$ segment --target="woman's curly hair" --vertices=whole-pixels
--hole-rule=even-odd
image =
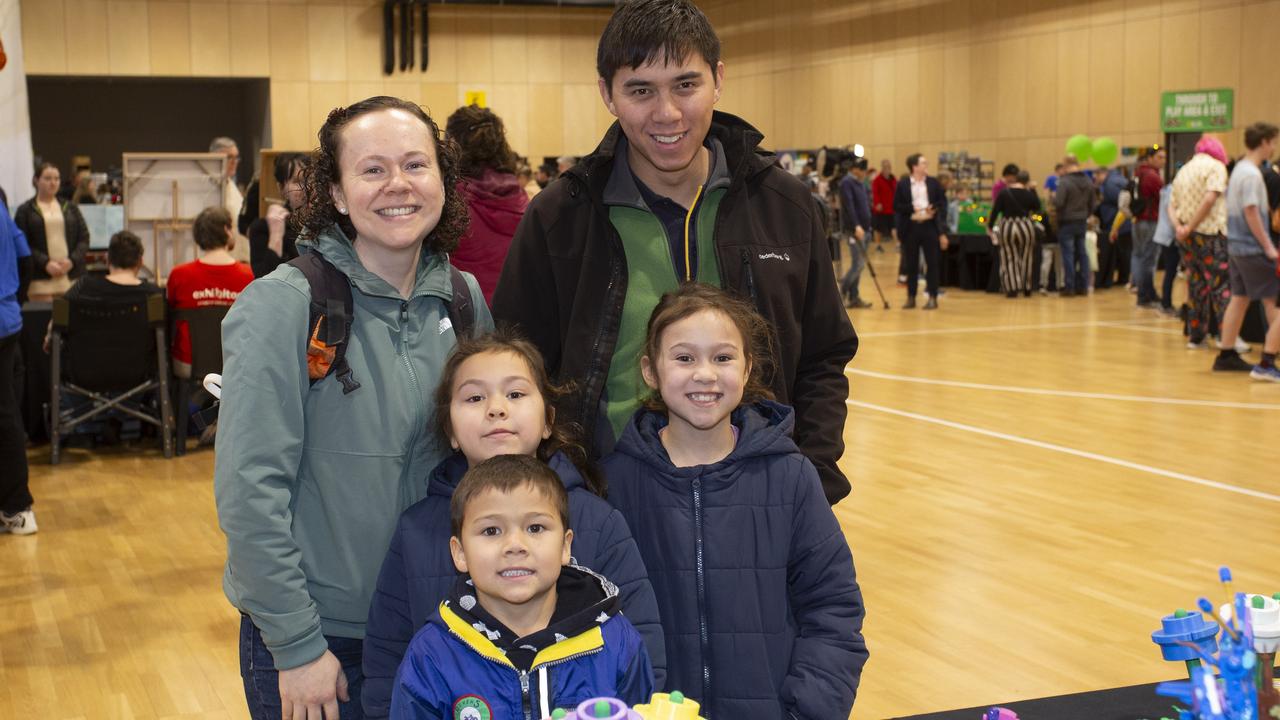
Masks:
[[[501,173],[515,174],[518,159],[516,154],[507,143],[503,121],[489,109],[473,105],[462,106],[449,116],[446,123],[446,137],[458,144],[461,158],[460,163],[462,176],[472,178],[481,176],[487,168]]]
[[[336,223],[348,239],[354,239],[357,233],[349,218],[337,212],[332,198],[331,187],[340,184],[341,178],[339,163],[342,130],[355,119],[367,113],[396,109],[405,111],[420,119],[427,127],[435,145],[439,171],[443,182],[444,200],[440,218],[425,240],[426,249],[438,253],[448,253],[454,250],[467,229],[468,213],[465,203],[456,188],[459,178],[459,153],[455,143],[443,137],[435,121],[416,103],[389,96],[374,96],[346,107],[332,110],[318,133],[319,147],[313,151],[311,164],[303,174],[304,205],[290,217],[298,228],[313,238]]]

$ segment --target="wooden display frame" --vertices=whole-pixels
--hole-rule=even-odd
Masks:
[[[164,282],[172,267],[195,257],[194,244],[189,241],[192,222],[202,209],[212,206],[223,207],[225,203],[225,175],[227,159],[223,153],[123,153],[123,200],[125,211],[125,228],[137,234],[151,250],[149,267],[159,281]]]

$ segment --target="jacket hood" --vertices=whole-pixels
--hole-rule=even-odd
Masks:
[[[674,466],[659,437],[659,431],[669,423],[667,417],[660,413],[644,409],[639,410],[628,424],[614,450],[632,457],[652,467],[662,477],[692,477],[706,474],[713,475],[746,459],[799,452],[791,436],[794,426],[794,410],[789,406],[772,401],[762,400],[736,409],[731,416],[731,421],[740,431],[735,449],[727,457],[712,465],[680,468]]]
[[[428,496],[441,496],[446,499],[450,499],[468,468],[465,456],[460,452],[455,451],[432,470],[428,480]],[[556,452],[547,464],[558,475],[568,493],[579,487],[586,487],[585,481],[577,467],[563,452]]]
[[[770,167],[777,161],[774,152],[758,148],[765,135],[741,118],[724,112],[714,111],[708,135],[719,140],[724,148],[732,178],[747,177]],[[624,137],[620,124],[615,121],[594,151],[565,173],[569,177],[596,189],[595,192],[601,192],[610,175],[609,170],[619,146],[619,141]]]
[[[548,627],[521,638],[479,605],[473,581],[467,576],[459,577],[448,600],[442,603],[433,621],[441,624],[480,655],[519,670],[528,670],[577,655],[602,649],[603,641],[599,628],[619,612],[619,590],[612,582],[586,568],[574,565],[562,566],[556,585],[556,607]]]
[[[470,210],[472,218],[498,234],[512,235],[528,204],[528,196],[520,185],[517,176],[486,169],[481,177],[461,179],[458,188]]]
[[[352,242],[335,222],[314,238],[302,233],[295,242],[299,252],[318,252],[346,276],[358,290],[367,295],[402,299],[399,292],[383,279],[364,267],[356,253]],[[411,297],[432,295],[449,302],[452,298],[452,286],[445,258],[438,254],[427,250],[424,243]]]

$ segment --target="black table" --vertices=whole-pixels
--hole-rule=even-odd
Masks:
[[[1005,703],[995,703],[976,707],[903,717],[899,720],[980,720],[987,709],[993,706],[1003,707],[1016,712],[1021,720],[1157,720],[1163,717],[1177,717],[1172,707],[1178,702],[1173,698],[1157,695],[1155,689],[1158,683],[1145,684]],[[1176,680],[1187,680],[1183,677]]]
[[[997,249],[986,234],[958,234],[949,237],[950,243],[947,251],[943,252],[940,279],[940,284],[945,287],[959,287],[965,290],[981,290],[989,292],[999,292],[999,282]]]

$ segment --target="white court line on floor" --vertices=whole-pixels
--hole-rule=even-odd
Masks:
[[[1182,336],[1184,334],[1180,330],[1156,327],[1146,327],[1130,323],[1120,322],[1103,321],[1097,323],[1097,327],[1128,330],[1170,335]]]
[[[1164,318],[1143,319],[1122,321],[1088,321],[1057,323],[946,328],[858,333],[859,338],[897,337],[923,335],[947,334],[984,333],[1011,331],[1096,327],[1113,327],[1155,322]]]
[[[1091,452],[1000,432],[929,416],[850,399],[845,401],[849,405],[939,425],[955,429],[1079,457],[1202,486],[1239,494],[1259,499],[1280,503],[1280,496],[1269,493],[1219,482]]]
[[[846,374],[903,382],[981,390],[1048,396],[1054,396],[1130,402],[1141,402],[1157,404],[1263,410],[1280,410],[1280,404],[1188,399],[1073,391],[999,385],[936,379],[892,374],[854,368],[846,368]]]

